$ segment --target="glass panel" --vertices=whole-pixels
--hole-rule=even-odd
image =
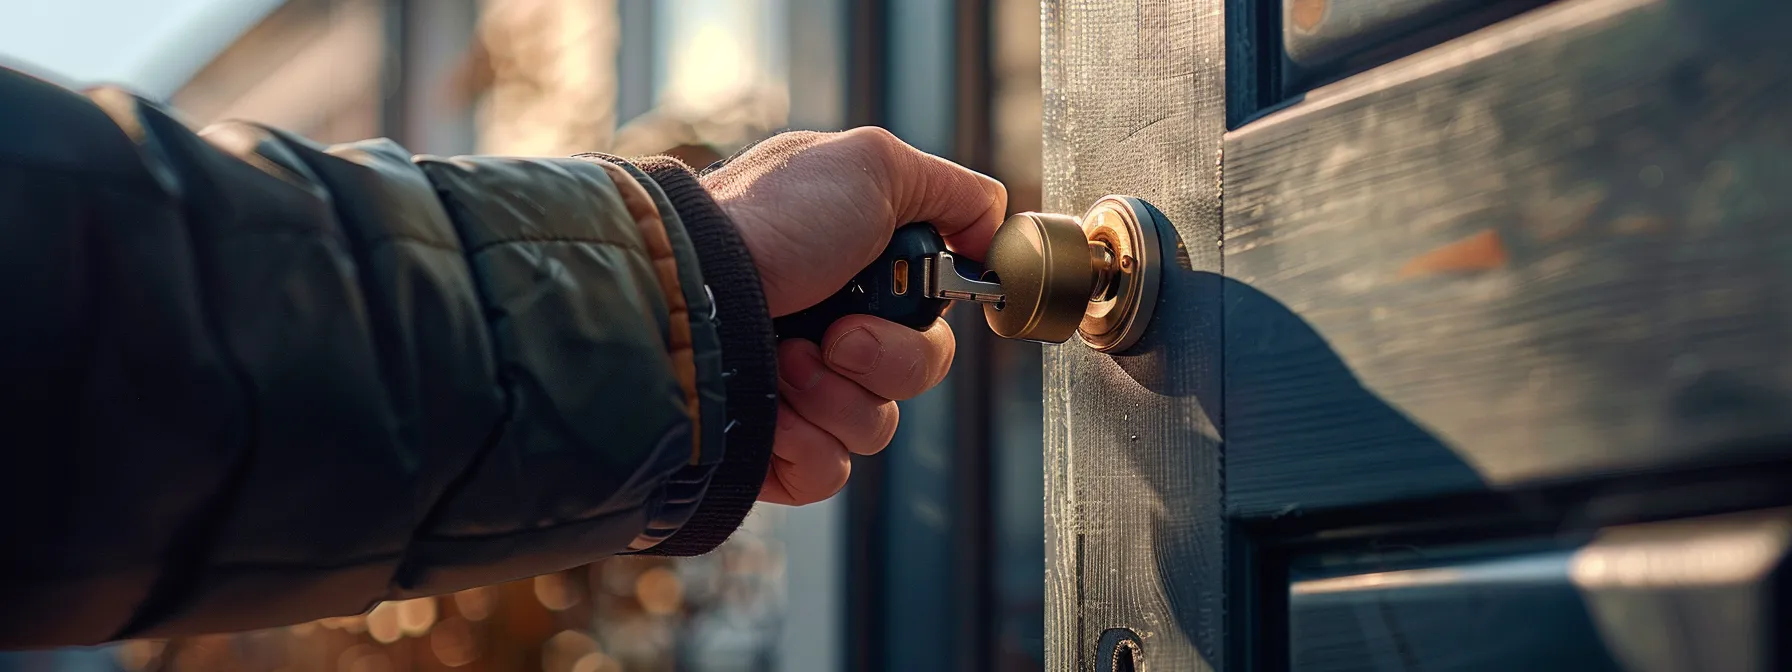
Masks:
[[[1006,672],[1043,669],[1044,574],[1045,570],[1044,528],[1043,375],[1040,345],[996,339],[992,344],[992,422],[993,446],[991,494],[996,538],[994,545],[994,666]],[[995,175],[1009,190],[1011,213],[1041,208],[1042,96],[1040,74],[1040,4],[1035,0],[992,0],[990,27],[992,68],[991,124]]]
[[[958,655],[954,611],[955,559],[962,550],[954,547],[954,528],[967,503],[957,500],[953,450],[973,448],[955,444],[955,373],[936,389],[901,404],[902,424],[891,447],[881,454],[885,493],[880,503],[884,533],[882,630],[885,670],[945,670],[954,668]],[[885,126],[900,138],[924,151],[951,156],[954,140],[954,14],[951,0],[907,0],[887,4],[883,28],[886,32],[884,99]]]

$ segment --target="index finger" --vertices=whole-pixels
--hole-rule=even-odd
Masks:
[[[926,221],[932,224],[954,251],[975,260],[983,260],[996,229],[1005,215],[1008,197],[1005,186],[995,179],[940,157],[923,152],[891,136],[896,147],[891,180],[902,188],[895,190],[893,207],[900,222]]]

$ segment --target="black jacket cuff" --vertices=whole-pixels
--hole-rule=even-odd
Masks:
[[[713,294],[725,373],[729,429],[725,435],[724,459],[712,476],[705,495],[692,517],[666,541],[640,553],[646,555],[681,556],[699,555],[712,550],[738,529],[756,501],[769,467],[777,412],[776,342],[758,271],[737,229],[688,167],[673,157],[648,157],[629,161],[651,177],[666,194],[695,247],[704,280]]]

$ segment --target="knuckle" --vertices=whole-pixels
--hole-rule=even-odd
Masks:
[[[898,419],[895,402],[886,401],[876,403],[858,401],[842,404],[835,414],[842,426],[842,440],[860,452],[882,448],[893,437]]]
[[[826,487],[800,478],[788,478],[783,481],[784,488],[795,504],[800,505],[812,504],[824,500],[833,493],[824,492]]]
[[[815,144],[826,137],[825,133],[807,130],[784,132],[778,136],[783,145],[801,147]]]
[[[954,335],[948,327],[945,332],[941,349],[941,354],[936,363],[931,370],[928,387],[939,384],[948,374],[955,359],[956,353],[956,340]]]
[[[861,126],[845,131],[847,135],[862,141],[883,145],[895,146],[901,142],[894,133],[881,126]]]
[[[811,503],[820,501],[830,498],[844,488],[850,478],[851,462],[843,453],[836,469],[830,470],[824,478],[818,479],[816,486],[809,491],[815,495]]]
[[[807,441],[807,450],[797,451],[805,457],[794,461],[774,461],[772,473],[784,490],[796,504],[807,504],[824,500],[832,496],[842,489],[850,477],[851,463],[843,446],[833,440]]]
[[[875,126],[863,126],[845,132],[845,137],[864,150],[875,156],[886,158],[896,157],[904,143],[887,129]]]
[[[873,448],[879,450],[887,446],[892,441],[900,424],[900,413],[898,405],[893,402],[887,402],[884,406],[886,410],[882,415],[880,431],[876,435]]]
[[[883,395],[892,399],[907,399],[921,394],[941,383],[948,371],[955,354],[956,344],[949,327],[941,320],[925,333],[907,332],[900,334],[901,345],[894,349],[898,354],[891,357],[885,372],[881,372],[875,386]]]
[[[934,343],[925,348],[922,355],[916,357],[910,361],[901,376],[899,384],[902,392],[909,396],[918,395],[942,383],[948,374],[956,352],[956,342],[948,328],[944,328],[942,323],[943,335],[933,338]]]
[[[887,401],[875,408],[873,429],[875,429],[873,437],[881,440],[879,444],[886,443],[895,430],[898,421],[896,403]]]
[[[878,406],[861,400],[853,400],[840,403],[835,412],[835,417],[839,419],[841,427],[856,434],[871,428],[876,428],[881,421],[881,414]]]
[[[753,145],[742,156],[756,156],[771,155],[776,156],[793,154],[817,143],[824,134],[811,131],[791,131],[778,134]],[[729,160],[728,165],[733,165],[742,162]]]
[[[900,393],[907,397],[916,396],[930,389],[938,382],[931,366],[923,359],[917,358],[909,363],[901,378],[900,385]]]

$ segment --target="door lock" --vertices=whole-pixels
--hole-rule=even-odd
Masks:
[[[1042,213],[1022,213],[1009,218],[995,233],[986,264],[1004,288],[1005,302],[984,305],[986,320],[998,336],[1059,344],[1075,335],[1086,345],[1101,352],[1122,351],[1136,343],[1151,319],[1161,278],[1161,245],[1153,211],[1142,201],[1134,197],[1110,196],[1100,200],[1081,218]]]
[[[952,254],[932,227],[914,223],[899,229],[882,255],[833,296],[814,307],[774,322],[779,337],[818,340],[829,324],[848,313],[872,314],[921,330],[932,324],[952,299],[982,303],[987,324],[1000,337],[1062,344],[1074,335],[1098,352],[1121,352],[1136,343],[1151,320],[1161,279],[1163,259],[1156,212],[1139,198],[1108,195],[1080,218],[1048,213],[1020,213],[1009,218],[996,230],[983,269]]]

